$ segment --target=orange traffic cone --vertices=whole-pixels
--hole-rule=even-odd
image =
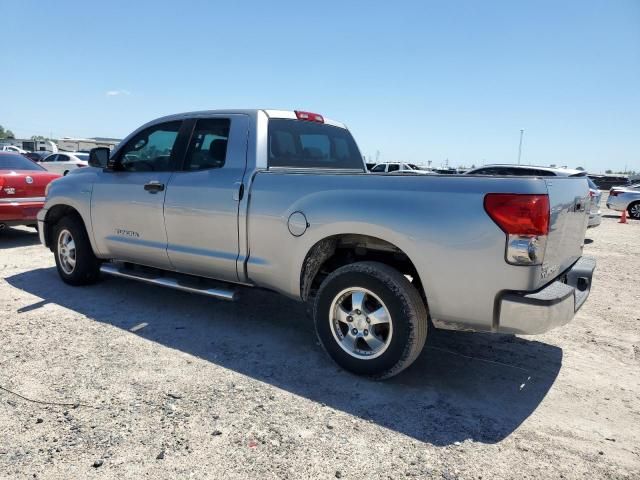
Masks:
[[[626,224],[627,222],[627,211],[625,210],[623,210],[620,218],[619,223]]]

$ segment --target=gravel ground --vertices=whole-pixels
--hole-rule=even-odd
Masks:
[[[619,214],[604,209],[603,226],[588,231],[585,252],[599,260],[591,296],[572,323],[540,337],[517,337],[431,331],[425,351],[411,368],[386,383],[369,382],[341,371],[321,352],[304,306],[267,292],[251,291],[234,304],[119,279],[107,279],[92,287],[72,288],[58,280],[52,254],[40,246],[32,229],[9,229],[0,235],[0,478],[342,478],[346,479],[411,477],[444,479],[543,478],[640,478],[640,222],[618,225]],[[33,403],[7,390],[35,400],[69,405]]]

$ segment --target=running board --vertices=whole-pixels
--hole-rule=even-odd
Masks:
[[[213,281],[205,280],[201,282],[197,280],[193,281],[187,281],[191,277],[184,276],[185,280],[170,277],[163,275],[164,271],[158,271],[158,274],[151,274],[122,266],[118,266],[114,264],[104,264],[99,268],[102,273],[114,276],[143,282],[170,288],[187,292],[194,293],[225,300],[234,301],[237,297],[237,290],[207,286],[206,283],[213,283]],[[203,285],[198,284],[203,283]]]

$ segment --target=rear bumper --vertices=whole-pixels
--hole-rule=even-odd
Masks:
[[[594,258],[582,256],[576,263],[553,282],[537,292],[504,292],[499,300],[498,331],[502,333],[529,334],[539,334],[569,323],[586,300],[590,292],[592,278],[596,263]]]
[[[595,227],[600,225],[602,221],[601,213],[598,209],[598,212],[592,213],[590,213],[588,223],[588,228],[590,228]]]
[[[4,199],[0,199],[0,223],[15,225],[28,224],[35,224],[38,211],[43,207],[44,203],[43,199],[39,198],[29,199],[31,198],[17,199]]]

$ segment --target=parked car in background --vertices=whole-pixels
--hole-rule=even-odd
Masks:
[[[37,226],[36,214],[43,206],[46,196],[45,191],[50,182],[60,177],[60,175],[48,172],[43,168],[31,160],[19,154],[11,152],[0,152],[0,230],[10,226],[22,225]]]
[[[594,182],[590,180],[585,171],[571,169],[550,167],[523,165],[515,165],[507,164],[505,165],[487,165],[468,170],[464,175],[515,176],[560,177],[586,177],[589,185],[589,192],[590,198],[588,227],[595,227],[601,224],[602,219],[600,209],[601,193]]]
[[[638,220],[640,220],[640,184],[631,184],[633,185],[615,187],[610,190],[607,200],[607,207],[613,210],[620,211],[626,210],[631,218]]]
[[[21,148],[14,145],[3,145],[0,151],[7,152],[17,153],[22,154],[27,153],[27,151]]]
[[[43,159],[41,165],[47,170],[65,176],[71,171],[78,168],[86,167],[88,163],[89,154],[80,152],[61,152],[52,154]]]
[[[596,184],[588,177],[587,178],[590,190],[591,204],[589,215],[589,220],[588,227],[591,228],[600,225],[602,221],[602,217],[600,207],[602,192],[598,188]]]
[[[627,185],[623,185],[611,187],[610,192],[614,190],[623,190],[627,189],[632,190],[640,190],[640,183],[634,183]]]
[[[490,178],[468,175],[368,174],[356,143],[345,125],[311,112],[272,110],[225,110],[179,114],[154,120],[129,135],[113,152],[103,147],[91,151],[91,166],[54,182],[38,215],[41,242],[53,251],[60,279],[73,286],[95,282],[102,273],[233,301],[242,286],[262,287],[313,304],[316,333],[325,350],[339,365],[352,372],[376,378],[390,378],[411,364],[421,353],[429,328],[525,334],[537,334],[570,322],[589,294],[595,260],[582,255],[588,215],[589,188],[585,177]]]
[[[36,162],[41,162],[47,157],[53,153],[49,151],[34,151],[32,152],[28,152],[24,154],[23,155],[32,160]]]
[[[417,166],[413,164],[408,163],[396,162],[387,162],[383,163],[379,163],[370,170],[373,173],[396,173],[401,174],[405,173],[414,174],[420,174],[425,175],[431,173],[423,170],[422,170]]]
[[[588,174],[589,178],[595,183],[600,190],[606,190],[612,187],[619,186],[627,186],[631,183],[628,176],[624,175],[602,174],[604,175]]]

